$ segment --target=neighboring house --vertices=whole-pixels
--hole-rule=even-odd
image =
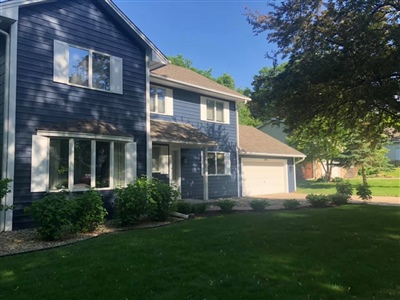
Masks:
[[[100,190],[106,199],[106,207],[110,210],[114,197],[113,190],[130,182],[142,175],[153,176],[177,185],[183,197],[205,199],[240,195],[237,103],[251,100],[242,95],[189,70],[171,65],[162,52],[109,0],[15,0],[0,2],[0,105],[1,177],[12,179],[11,192],[2,200],[3,204],[14,205],[14,210],[0,212],[0,231],[31,227],[31,221],[22,210],[48,193],[66,189],[75,192],[83,191],[89,186]]]
[[[287,135],[284,131],[284,121],[280,120],[274,118],[269,121],[258,126],[257,128],[263,132],[273,137],[286,144],[287,144]],[[299,172],[302,178],[307,179],[317,179],[325,176],[326,173],[324,167],[320,162],[316,161],[309,162],[305,162],[299,165]],[[337,177],[344,178],[352,178],[358,175],[357,174],[358,168],[354,167],[348,168],[348,169],[337,166],[333,166],[331,177],[333,178]]]
[[[294,192],[296,189],[296,170],[295,165],[304,160],[306,156],[302,153],[292,148],[278,140],[253,127],[240,125],[239,130],[240,134],[239,137],[242,185],[242,195],[247,196],[253,196],[265,194]]]
[[[388,148],[389,152],[388,151],[387,156],[391,162],[392,163],[396,165],[400,165],[400,134],[399,132],[394,134],[391,140],[391,144],[385,147]]]

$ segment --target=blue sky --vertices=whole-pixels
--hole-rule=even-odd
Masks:
[[[272,66],[272,61],[264,57],[266,52],[274,49],[275,45],[269,45],[266,41],[266,34],[254,36],[252,28],[247,22],[244,14],[246,6],[253,10],[257,9],[265,13],[267,9],[266,1],[226,1],[188,0],[174,1],[168,0],[160,1],[114,0],[114,2],[149,39],[166,55],[173,56],[180,54],[193,61],[193,66],[200,69],[206,69],[213,68],[213,76],[217,77],[227,72],[235,79],[236,87],[250,87],[253,78],[263,66]]]

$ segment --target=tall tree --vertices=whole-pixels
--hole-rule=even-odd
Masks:
[[[235,82],[233,78],[230,74],[224,73],[216,79],[216,83],[217,82],[233,90],[235,90]]]
[[[275,114],[283,117],[290,131],[310,123],[313,119],[326,117],[332,127],[338,121],[349,129],[364,119],[364,126],[357,128],[364,134],[378,134],[382,132],[382,121],[391,126],[400,127],[399,115],[400,103],[396,99],[400,92],[400,2],[396,0],[285,0],[270,4],[271,11],[266,14],[247,10],[247,19],[257,35],[267,30],[267,42],[276,43],[278,50],[274,58],[284,57],[289,61],[283,71],[268,82],[273,88],[267,100],[268,106],[273,108]]]

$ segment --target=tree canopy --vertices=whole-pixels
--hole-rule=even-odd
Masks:
[[[280,57],[288,60],[285,68],[274,74],[270,69],[258,75],[260,107],[267,106],[271,113],[284,119],[289,131],[310,123],[316,118],[323,117],[330,127],[340,121],[347,129],[354,128],[354,124],[359,124],[358,130],[368,135],[381,133],[385,127],[400,127],[399,117],[400,103],[397,98],[400,93],[400,2],[396,0],[285,0],[270,4],[271,10],[268,14],[247,10],[247,20],[253,27],[253,31],[257,34],[267,31],[267,41],[276,44],[279,50],[273,55],[268,54],[275,59]]]

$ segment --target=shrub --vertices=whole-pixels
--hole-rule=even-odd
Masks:
[[[75,208],[74,201],[69,201],[67,198],[67,192],[63,191],[58,193],[52,193],[47,195],[43,198],[35,202],[24,210],[31,215],[38,226],[37,230],[41,237],[46,240],[55,240],[60,239],[67,234],[77,232],[78,228],[73,222],[75,215]]]
[[[230,199],[222,199],[217,201],[216,205],[220,207],[220,208],[223,213],[227,212],[231,212],[236,203],[234,200]]]
[[[329,194],[329,199],[332,204],[337,206],[347,204],[350,198],[351,197],[347,194],[343,193],[338,193],[330,195]]]
[[[372,198],[372,194],[371,190],[370,190],[368,185],[363,185],[361,184],[357,186],[357,194],[359,197],[360,198],[365,201],[367,200],[371,200]]]
[[[307,202],[313,207],[326,207],[330,201],[329,197],[326,195],[322,195],[310,194],[306,196]]]
[[[5,210],[11,209],[14,207],[1,204],[1,200],[10,192],[8,185],[13,180],[6,178],[0,180],[0,211]]]
[[[189,214],[193,212],[194,210],[193,204],[185,201],[177,201],[174,206],[175,210],[180,213],[185,214]]]
[[[116,189],[116,193],[117,197],[115,201],[115,211],[116,217],[120,225],[124,226],[137,224],[139,220],[142,215],[147,214],[149,205],[147,200],[148,194],[148,181],[146,177],[140,177],[135,182],[127,184],[127,187],[121,188]]]
[[[173,203],[177,201],[179,194],[178,190],[174,187],[160,180],[152,178],[148,183],[149,193],[150,212],[149,212],[150,218],[155,221],[165,221],[169,216],[172,210]]]
[[[342,182],[338,182],[336,185],[336,190],[338,194],[344,194],[350,196],[353,194],[353,188],[350,182],[348,181],[344,181]]]
[[[270,205],[268,201],[264,200],[252,200],[250,203],[251,208],[255,211],[264,211],[266,207]]]
[[[198,214],[204,214],[206,211],[207,206],[206,203],[196,203],[198,204],[193,204],[193,213]]]
[[[336,177],[332,179],[332,182],[336,182],[337,183],[345,181],[342,179],[344,178],[339,177]]]
[[[106,210],[103,206],[103,200],[101,195],[99,192],[92,189],[89,189],[80,196],[74,197],[73,200],[75,203],[76,214],[75,215],[75,221],[79,228],[80,232],[91,232],[97,229],[100,224],[104,222],[104,219],[107,214]]]
[[[283,203],[284,208],[290,210],[296,209],[301,205],[300,202],[294,199],[290,199],[292,200],[285,200]]]

